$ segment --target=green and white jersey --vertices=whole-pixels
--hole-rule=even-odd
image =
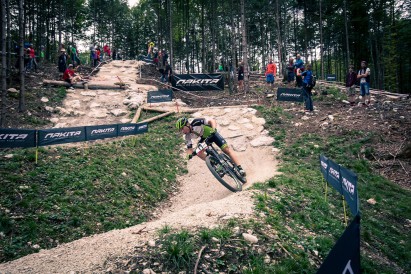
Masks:
[[[206,138],[208,137],[216,131],[207,123],[209,123],[209,119],[205,118],[194,118],[190,123],[190,124],[192,128],[191,133],[186,134],[185,136],[185,140],[188,148],[192,148],[192,139],[198,138],[198,137],[202,138]]]

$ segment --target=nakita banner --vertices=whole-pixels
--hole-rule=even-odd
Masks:
[[[36,145],[36,130],[16,129],[0,129],[0,148],[26,147],[35,147]]]
[[[171,80],[173,88],[186,91],[199,91],[220,90],[224,90],[224,77],[220,74],[178,74],[173,76]]]
[[[361,274],[360,261],[360,216],[356,215],[354,219],[344,232],[328,255],[318,271],[317,270],[317,274],[341,273],[342,274]]]
[[[277,93],[277,100],[280,101],[285,101],[302,102],[304,101],[301,89],[289,88],[278,88]]]

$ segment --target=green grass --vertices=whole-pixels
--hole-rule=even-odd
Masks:
[[[35,165],[35,149],[22,149],[8,150],[7,154],[13,153],[13,158],[9,159],[4,158],[6,151],[0,152],[0,177],[2,178],[0,186],[0,247],[0,262],[11,260],[37,251],[34,244],[44,249],[53,247],[60,243],[69,242],[82,237],[115,229],[123,228],[146,221],[155,206],[167,197],[170,189],[176,182],[176,175],[186,171],[178,153],[182,140],[175,136],[172,117],[168,117],[157,123],[150,124],[148,133],[124,139],[92,144],[75,148],[59,146],[39,148],[39,162]]]

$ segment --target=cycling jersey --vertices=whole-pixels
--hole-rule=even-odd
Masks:
[[[227,146],[227,144],[223,137],[214,129],[210,126],[209,125],[209,120],[206,118],[195,118],[190,122],[191,128],[191,132],[187,134],[185,134],[185,139],[187,146],[187,148],[192,148],[192,139],[200,137],[200,142],[201,142],[205,139],[213,135],[209,140],[212,142],[216,143],[219,147],[223,149]]]

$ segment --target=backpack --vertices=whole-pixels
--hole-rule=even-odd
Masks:
[[[313,74],[311,78],[310,86],[313,87],[316,85],[316,78]]]

